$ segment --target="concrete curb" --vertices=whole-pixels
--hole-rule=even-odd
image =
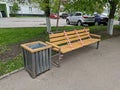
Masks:
[[[24,67],[21,68],[16,70],[15,70],[2,76],[0,76],[0,80],[5,79],[3,78],[9,77],[9,76],[18,72],[24,70]]]

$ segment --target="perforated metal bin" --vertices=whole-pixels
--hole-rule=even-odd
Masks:
[[[51,46],[44,43],[45,42],[38,41],[37,42],[33,42],[24,44],[21,45],[23,52],[24,62],[24,66],[26,70],[32,77],[33,78],[34,78],[38,75],[48,70],[50,70],[51,66]]]

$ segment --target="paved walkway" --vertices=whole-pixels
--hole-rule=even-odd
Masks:
[[[1,80],[0,83],[0,90],[120,90],[120,37],[116,37],[118,38],[114,38],[107,40],[101,42],[99,50],[96,50],[94,45],[77,50],[72,52],[65,55],[60,68],[53,67],[51,70],[39,76],[35,79],[32,79],[26,71],[24,71],[24,70],[12,75],[11,76]]]

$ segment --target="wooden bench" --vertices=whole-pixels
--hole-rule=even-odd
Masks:
[[[72,51],[76,49],[81,48],[85,46],[87,46],[91,44],[97,43],[97,49],[98,49],[101,36],[99,35],[94,34],[90,34],[89,29],[83,28],[85,29],[79,30],[67,31],[67,32],[65,31],[58,33],[53,34],[49,34],[50,42],[46,42],[46,43],[51,45],[53,46],[53,50],[57,51],[59,53],[59,57],[58,62],[54,63],[58,66],[60,66],[60,60],[62,56],[62,54]]]

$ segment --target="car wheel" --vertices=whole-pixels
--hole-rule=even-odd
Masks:
[[[70,22],[67,18],[66,22],[69,26]]]
[[[77,26],[81,26],[82,25],[81,21],[78,21],[77,24]]]

